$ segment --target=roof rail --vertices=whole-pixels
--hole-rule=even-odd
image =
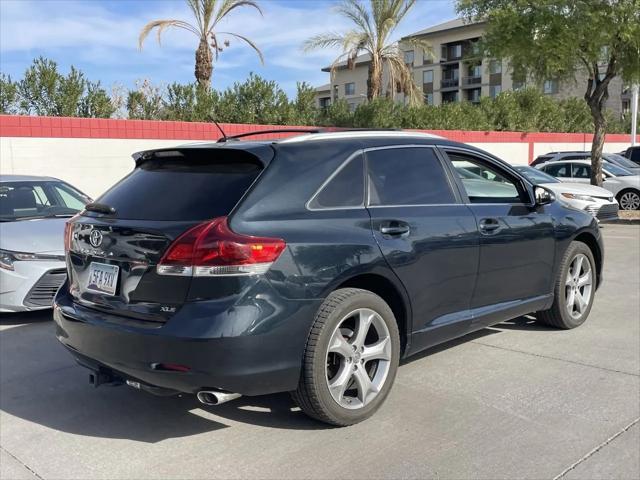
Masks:
[[[321,133],[324,129],[316,128],[309,128],[305,129],[297,128],[282,128],[278,129],[271,129],[259,130],[250,132],[246,132],[239,134],[220,138],[217,142],[219,143],[223,143],[229,140],[237,140],[245,137],[259,135],[263,134],[282,133]]]

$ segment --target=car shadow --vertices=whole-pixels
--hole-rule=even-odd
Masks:
[[[52,321],[52,311],[48,309],[46,310],[28,311],[24,312],[8,313],[4,312],[0,314],[0,326],[4,325],[11,326],[31,323]]]
[[[313,430],[334,428],[306,417],[287,393],[254,397],[243,397],[219,406],[204,406],[192,395],[159,397],[125,386],[92,388],[88,383],[88,372],[76,365],[73,359],[55,339],[53,323],[44,321],[46,315],[22,314],[1,323],[15,326],[0,331],[0,409],[3,413],[3,432],[23,429],[25,420],[52,429],[77,435],[134,440],[153,444],[169,438],[185,437],[232,427],[236,423],[241,423],[281,429],[298,430]],[[485,336],[499,333],[507,329],[539,329],[524,317],[495,328],[487,328],[429,349],[401,362],[406,364]]]
[[[516,330],[539,331],[561,331],[560,329],[537,322],[535,315],[526,315],[495,325],[495,328],[501,330]]]

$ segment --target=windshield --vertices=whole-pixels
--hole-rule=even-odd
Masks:
[[[611,163],[607,163],[605,167],[605,171],[610,174],[614,176],[632,176],[635,174],[630,171],[624,168],[623,168]]]
[[[535,168],[527,166],[515,166],[514,168],[525,176],[528,180],[534,184],[551,183],[561,183],[558,179]]]
[[[80,192],[69,185],[59,181],[23,181],[21,182],[0,182],[0,221],[15,221],[39,218],[64,217],[72,217],[90,200]]]
[[[605,159],[611,162],[615,162],[616,165],[625,168],[638,168],[637,164],[622,156],[617,154],[611,153],[603,155]]]

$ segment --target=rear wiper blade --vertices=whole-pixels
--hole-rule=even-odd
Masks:
[[[110,215],[116,214],[116,209],[113,207],[105,204],[94,202],[88,204],[84,207],[86,211],[90,211]]]

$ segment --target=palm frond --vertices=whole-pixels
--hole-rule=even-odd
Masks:
[[[142,50],[144,42],[153,29],[157,29],[157,38],[159,45],[161,42],[161,36],[164,30],[170,27],[179,28],[189,31],[197,36],[201,35],[194,26],[184,21],[178,20],[154,20],[145,25],[141,31],[138,41],[138,46],[140,50]]]
[[[207,30],[206,25],[203,20],[202,13],[201,5],[202,0],[185,0],[188,6],[192,12],[196,20],[197,28],[200,32],[203,36]]]
[[[212,26],[214,26],[220,21],[224,18],[233,10],[237,8],[244,7],[250,7],[256,9],[263,17],[263,12],[262,10],[255,0],[223,0],[223,2],[219,8],[215,16]]]
[[[227,35],[237,38],[243,41],[248,44],[251,48],[255,50],[259,57],[262,64],[264,64],[264,58],[262,53],[255,43],[248,38],[242,35],[230,32],[218,32],[218,34]]]

